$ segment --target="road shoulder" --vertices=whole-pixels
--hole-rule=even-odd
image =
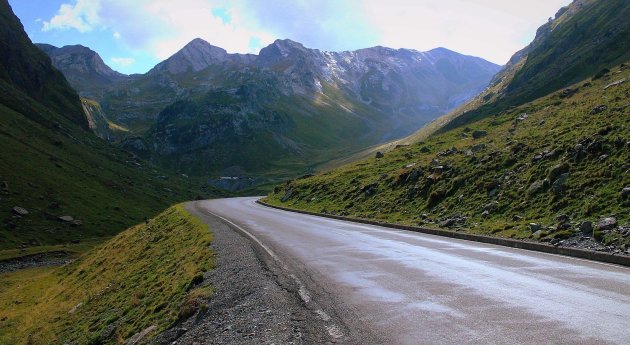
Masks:
[[[214,293],[207,303],[208,307],[185,322],[160,335],[155,342],[163,344],[316,344],[337,343],[352,344],[356,343],[346,336],[338,336],[344,333],[342,329],[330,331],[330,319],[326,320],[300,297],[300,288],[291,275],[285,271],[258,245],[228,225],[224,221],[200,208],[198,203],[187,203],[187,210],[209,225],[213,233],[212,250],[217,254],[217,267],[205,278],[210,280]]]

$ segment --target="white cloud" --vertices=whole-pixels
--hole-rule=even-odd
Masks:
[[[127,67],[135,63],[135,59],[134,58],[126,57],[114,57],[110,59],[110,60],[112,64],[122,67]]]
[[[380,0],[363,0],[362,3],[368,20],[381,32],[380,44],[397,48],[414,48],[420,50],[426,50],[440,46],[464,53],[483,57],[497,63],[505,63],[511,55],[522,48],[533,39],[536,29],[541,25],[562,6],[568,4],[572,0],[540,0],[518,1],[492,0],[451,0],[447,1],[419,0],[401,0],[384,5]]]
[[[511,55],[531,41],[538,26],[562,6],[568,4],[572,0],[539,0],[517,1],[493,0],[392,0],[385,2],[381,0],[320,0],[316,3],[304,0],[134,0],[131,7],[128,0],[71,0],[75,2],[63,4],[53,18],[42,23],[44,31],[74,29],[81,32],[105,28],[113,38],[136,53],[149,54],[158,59],[167,58],[193,39],[199,37],[230,52],[254,53],[277,38],[290,38],[311,47],[326,50],[346,50],[378,45],[426,50],[441,46],[463,53],[483,57],[497,63],[505,63]]]
[[[87,32],[92,30],[101,23],[98,13],[100,9],[100,1],[94,0],[77,0],[74,5],[68,4],[62,4],[57,13],[57,14],[48,21],[43,21],[43,31],[48,31],[56,29],[66,30],[69,29],[75,29],[80,32]]]

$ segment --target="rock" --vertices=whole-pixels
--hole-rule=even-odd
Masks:
[[[523,220],[524,217],[519,215],[513,215],[512,217],[512,221],[518,221]]]
[[[127,340],[124,344],[127,345],[134,345],[142,343],[143,339],[145,339],[150,333],[154,332],[157,328],[155,325],[153,325],[149,327],[138,333],[137,333]]]
[[[607,111],[607,106],[605,105],[599,105],[595,107],[590,111],[590,115],[595,115],[604,112],[606,109]]]
[[[25,209],[25,208],[17,206],[14,206],[12,210],[13,213],[19,216],[25,216],[29,214],[28,210]]]
[[[475,139],[478,139],[487,136],[487,131],[479,130],[477,130],[472,133],[472,137]]]
[[[481,216],[484,217],[484,218],[489,216],[490,214],[491,213],[487,210],[486,210],[482,212]]]
[[[625,82],[626,81],[625,77],[624,79],[618,80],[609,84],[608,84],[602,88],[605,90],[611,87],[617,86]]]
[[[539,230],[535,231],[532,235],[532,237],[538,238],[542,237],[544,233],[543,230]]]
[[[519,122],[523,121],[527,119],[528,119],[529,115],[527,113],[523,113],[519,115],[516,120]]]
[[[584,235],[591,235],[593,231],[593,229],[592,222],[588,221],[584,221],[580,224],[579,229]]]
[[[422,153],[429,153],[431,152],[429,148],[425,146],[421,148],[420,151]]]
[[[564,174],[560,175],[556,181],[552,184],[552,190],[554,194],[561,194],[565,189],[566,183],[569,177],[569,176],[568,172]]]
[[[74,218],[71,216],[60,216],[58,219],[63,222],[67,222],[69,223],[74,221]]]
[[[487,146],[483,143],[478,144],[474,145],[471,147],[471,151],[474,153],[478,152],[485,149],[486,147]]]
[[[568,172],[570,168],[568,164],[563,162],[552,167],[549,172],[548,174],[548,178],[550,181],[554,181],[562,174]]]
[[[624,188],[623,188],[621,192],[621,196],[624,197],[624,198],[629,196],[630,194],[630,187],[626,187]]]
[[[440,222],[439,225],[442,227],[450,227],[456,223],[456,219],[451,218]]]
[[[606,217],[601,219],[598,223],[596,228],[599,230],[609,230],[614,229],[617,225],[617,219],[614,217]]]
[[[555,221],[559,223],[565,223],[569,221],[570,219],[568,215],[564,214],[561,214],[555,217]]]
[[[71,307],[70,311],[67,313],[72,314],[76,313],[77,309],[81,307],[83,304],[84,303],[79,303],[72,308]]]
[[[378,159],[383,158],[384,156],[384,154],[382,152],[378,151],[377,153],[376,151],[375,158]]]
[[[528,193],[531,195],[535,194],[543,190],[545,186],[545,181],[543,180],[540,180],[533,182],[528,189]]]
[[[78,227],[83,225],[82,221],[80,220],[74,220],[70,222],[71,226]]]
[[[487,212],[493,211],[497,209],[499,204],[497,201],[493,201],[493,202],[488,203],[483,206],[483,211],[489,211]]]
[[[542,227],[541,224],[537,223],[529,223],[529,225],[530,231],[534,233],[541,230]]]
[[[372,196],[372,195],[376,194],[378,187],[378,183],[373,183],[368,185],[367,185],[362,188],[361,192],[365,194],[366,197]]]

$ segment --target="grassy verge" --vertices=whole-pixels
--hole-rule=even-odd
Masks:
[[[0,275],[0,343],[11,344],[79,343],[104,344],[120,343],[151,326],[155,326],[154,335],[193,313],[203,306],[203,299],[211,294],[210,288],[203,283],[203,274],[214,266],[213,255],[209,248],[212,238],[207,226],[187,213],[181,204],[168,209],[148,222],[130,228],[101,245],[94,248],[69,265],[58,268],[36,268]]]
[[[598,79],[585,81],[548,96],[494,115],[465,127],[432,136],[423,142],[395,149],[381,158],[372,158],[309,178],[295,180],[277,188],[264,200],[271,204],[310,211],[412,225],[441,226],[479,234],[491,234],[504,237],[549,241],[580,235],[579,228],[582,221],[591,221],[595,227],[601,218],[614,215],[620,225],[629,224],[630,197],[624,188],[630,186],[629,162],[630,158],[628,124],[630,120],[628,97],[630,90],[630,68],[622,65]],[[605,244],[623,249],[630,245],[630,236],[616,230],[595,231],[595,237]],[[537,223],[541,231],[532,230],[529,223]],[[627,80],[613,86],[608,85],[622,80]]]

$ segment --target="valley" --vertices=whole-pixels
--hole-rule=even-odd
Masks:
[[[353,344],[627,344],[630,294],[630,7],[627,0],[573,0],[519,2],[436,2],[431,5],[393,0],[392,4],[321,2],[315,11],[305,2],[220,3],[210,0],[121,3],[114,1],[53,0],[44,4],[28,0],[0,0],[0,344]]]

